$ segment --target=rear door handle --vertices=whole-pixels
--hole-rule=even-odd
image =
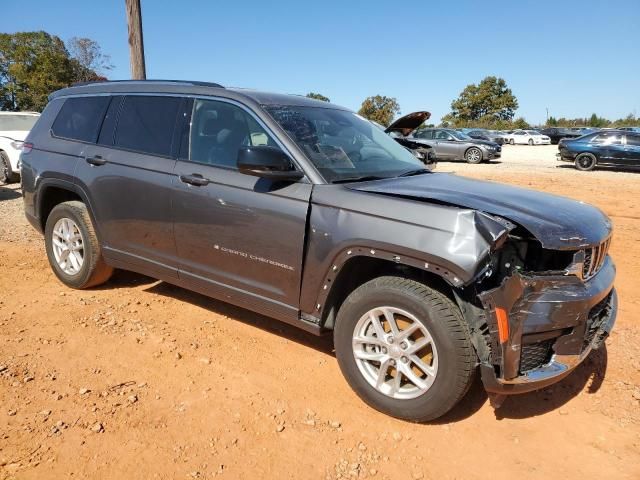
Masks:
[[[181,182],[195,186],[204,186],[208,185],[211,181],[198,174],[192,174],[190,175],[180,175],[179,178]]]
[[[85,161],[90,164],[94,166],[101,166],[107,163],[107,161],[99,155],[96,155],[92,157],[85,157]]]

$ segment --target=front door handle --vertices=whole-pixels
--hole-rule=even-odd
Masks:
[[[91,165],[96,166],[101,166],[107,163],[107,161],[99,155],[94,155],[96,156],[89,157],[85,157],[85,161]]]
[[[209,185],[210,181],[199,174],[192,174],[190,175],[180,175],[179,178],[181,182],[195,186],[204,186]]]

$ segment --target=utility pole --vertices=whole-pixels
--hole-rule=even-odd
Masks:
[[[549,118],[549,114],[548,107],[546,107],[546,124],[548,125]]]
[[[131,77],[135,80],[146,80],[146,74],[141,14],[140,0],[125,0],[127,13],[128,35],[128,40],[130,52],[130,59]]]

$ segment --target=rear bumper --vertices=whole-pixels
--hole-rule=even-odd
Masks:
[[[487,310],[498,305],[506,305],[509,313],[509,339],[501,345],[496,339],[491,344],[491,359],[481,365],[482,379],[486,390],[491,393],[506,394],[522,393],[545,387],[562,379],[580,364],[592,350],[600,348],[614,326],[618,307],[617,295],[613,286],[615,267],[608,257],[601,270],[589,281],[583,282],[575,277],[532,277],[512,276],[502,286],[481,296]],[[497,333],[497,327],[488,323],[493,338]],[[493,318],[493,312],[489,311],[488,315]]]

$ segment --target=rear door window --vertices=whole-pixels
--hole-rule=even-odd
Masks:
[[[178,110],[181,102],[181,97],[127,96],[119,112],[114,143],[116,147],[153,155],[171,156],[172,139]]]
[[[620,145],[622,142],[622,134],[613,134],[606,133],[596,136],[591,142],[595,144],[606,145]]]
[[[54,136],[69,139],[77,140],[85,142],[95,143],[97,139],[104,115],[110,100],[110,96],[97,96],[95,97],[78,97],[66,99],[64,104],[54,122],[51,129]]]

